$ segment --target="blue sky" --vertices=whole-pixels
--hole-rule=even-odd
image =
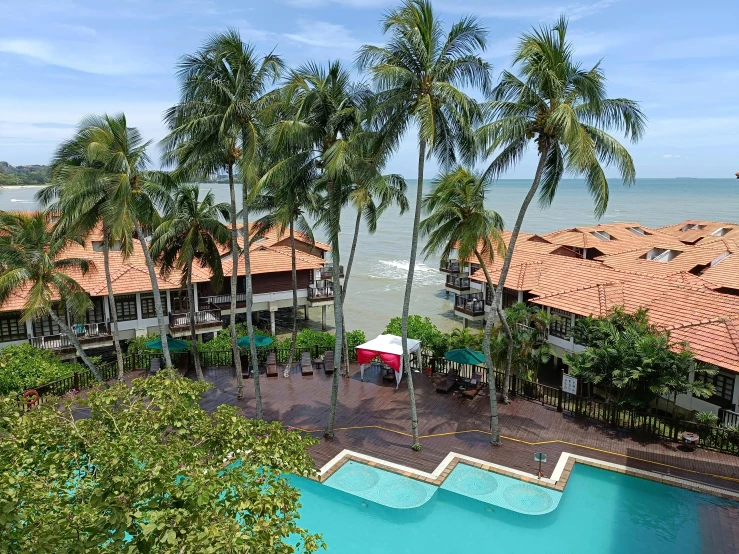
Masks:
[[[396,2],[382,0],[124,0],[109,2],[81,0],[3,0],[0,39],[0,159],[14,164],[47,163],[56,144],[71,133],[75,125],[86,113],[125,111],[129,121],[155,142],[164,135],[160,114],[178,98],[174,70],[179,55],[196,50],[208,35],[232,25],[264,52],[274,49],[292,65],[311,59],[322,61],[338,58],[351,65],[356,49],[364,43],[382,43],[379,21],[384,10]],[[631,147],[639,177],[731,177],[739,168],[739,1],[715,0],[708,2],[633,0],[502,2],[494,0],[437,0],[433,5],[448,24],[467,14],[477,15],[490,31],[490,45],[485,55],[498,72],[508,66],[511,50],[520,32],[565,13],[571,18],[570,32],[578,57],[586,66],[602,58],[610,95],[638,99],[649,118],[648,133],[641,143]],[[411,177],[415,176],[415,138],[409,135],[387,169]],[[530,178],[535,162],[532,154],[506,176],[514,178]],[[431,162],[427,175],[432,176],[436,166]]]

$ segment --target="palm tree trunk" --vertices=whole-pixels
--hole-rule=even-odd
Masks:
[[[349,279],[350,276],[356,250],[361,222],[361,210],[357,210],[357,215],[355,223],[354,233],[349,257],[344,279],[342,295],[342,317],[343,315],[343,301],[346,297]],[[345,375],[349,377],[349,364],[350,364],[348,348],[348,343],[346,330],[346,326],[344,324],[343,331],[344,357],[345,359]]]
[[[195,312],[195,298],[192,281],[192,272],[193,260],[190,259],[187,270],[187,289],[190,320],[190,331],[192,347],[192,351],[197,379],[200,381],[205,381],[200,362],[198,348],[198,343],[196,331]]]
[[[500,438],[496,389],[494,368],[490,348],[490,343],[493,319],[491,314],[487,319],[484,330],[483,349],[487,368],[490,403],[490,419],[491,445],[495,446],[500,445]],[[476,256],[482,268],[486,278],[487,285],[493,291],[492,279],[490,277],[487,266],[483,261],[479,252],[475,251]]]
[[[297,337],[298,302],[297,291],[296,251],[295,250],[294,224],[291,218],[289,230],[290,230],[291,256],[291,272],[293,304],[293,323],[290,348],[289,350],[288,361],[284,371],[284,377],[289,377],[294,357]]]
[[[410,404],[413,445],[413,450],[420,450],[421,446],[419,441],[418,422],[412,374],[408,349],[408,322],[413,280],[418,244],[418,239],[423,191],[423,179],[426,148],[426,141],[422,138],[419,145],[418,176],[416,198],[409,265],[402,314],[401,333],[403,357],[403,363],[406,372]]]
[[[340,278],[339,230],[340,206],[339,195],[333,188],[333,183],[329,182],[328,186],[330,218],[337,218],[331,225],[332,269],[332,279],[334,291],[335,336],[334,363],[332,382],[331,399],[328,424],[324,436],[333,437],[335,424],[338,396],[339,373],[342,349],[344,323],[343,322],[343,297]]]
[[[243,379],[239,348],[237,342],[238,338],[236,328],[237,291],[238,269],[238,254],[239,256],[236,210],[235,190],[233,170],[233,164],[229,164],[228,169],[230,197],[231,236],[232,244],[231,252],[232,256],[232,267],[230,289],[231,294],[230,303],[230,332],[232,344],[232,352],[237,388],[237,399],[242,399],[244,395],[243,390]],[[248,240],[248,232],[245,227],[244,233],[245,239],[245,246]],[[250,311],[247,306],[247,321],[250,321],[251,315]],[[248,245],[245,249],[245,257],[248,257]],[[247,294],[247,305],[249,300]]]
[[[109,307],[109,311],[112,322],[112,333],[118,369],[118,380],[123,382],[124,376],[124,370],[123,359],[119,335],[117,311],[115,305],[115,299],[113,291],[109,260],[109,235],[106,227],[104,225],[103,230],[103,257],[104,267],[107,289],[107,299]]]
[[[77,355],[90,370],[97,380],[104,383],[104,380],[93,363],[92,362],[83,349],[73,330],[52,310],[50,310],[49,314],[53,321],[58,326],[62,333],[66,335],[75,348]]]
[[[161,301],[161,297],[155,270],[151,255],[139,221],[135,221],[135,229],[142,247],[152,286],[154,305],[161,337],[163,354],[166,368],[171,369],[172,367],[171,357],[166,338],[168,331],[168,326],[164,318]]]
[[[254,330],[251,315],[253,300],[253,294],[249,247],[249,222],[247,206],[248,206],[247,190],[244,187],[243,198],[243,208],[242,208],[244,232],[244,236],[245,282],[246,306],[247,319],[246,317],[247,330],[250,346],[250,354],[254,379],[254,384],[256,408],[256,415],[257,419],[263,419],[263,411],[261,393],[259,368],[254,336]]]
[[[502,401],[508,404],[508,391],[509,387],[511,366],[513,342],[511,336],[505,317],[501,316],[501,310],[497,301],[502,296],[505,283],[510,266],[516,242],[521,229],[526,212],[539,187],[545,164],[549,148],[546,147],[540,150],[539,156],[540,156],[533,182],[520,208],[511,236],[502,269],[500,274],[499,281],[493,300],[493,306],[501,319],[503,323],[509,338],[509,342],[504,380],[502,390]]]

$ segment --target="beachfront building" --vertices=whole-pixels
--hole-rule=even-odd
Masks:
[[[112,245],[110,253],[110,269],[120,336],[122,340],[159,332],[150,278],[140,245],[135,242],[133,252],[126,260],[121,256],[120,245]],[[85,238],[84,245],[70,244],[64,254],[89,260],[92,268],[86,275],[74,274],[75,278],[90,296],[92,306],[81,320],[72,320],[68,314],[63,314],[69,324],[75,331],[83,347],[93,356],[102,353],[113,346],[107,288],[103,268],[102,235],[98,229]],[[253,313],[270,312],[273,333],[275,328],[274,312],[292,305],[291,254],[289,238],[273,232],[256,241],[251,248],[254,295]],[[8,299],[0,308],[0,347],[29,342],[36,347],[53,350],[65,358],[75,358],[74,347],[49,317],[21,323],[21,311],[26,298],[22,293]],[[316,306],[322,307],[325,326],[325,307],[333,303],[333,290],[323,256],[330,247],[321,243],[312,244],[304,235],[296,233],[299,305],[306,308]],[[225,279],[224,287],[220,291],[214,290],[209,272],[194,266],[195,310],[196,333],[200,336],[221,331],[230,316],[230,276]],[[190,314],[186,291],[180,287],[181,275],[176,271],[164,279],[157,268],[156,276],[169,333],[174,337],[190,337]],[[245,317],[244,258],[240,256],[236,317]],[[231,255],[226,250],[223,254],[223,268],[226,275],[231,273]]]
[[[517,243],[501,301],[504,309],[520,301],[544,309],[555,318],[548,331],[548,340],[555,354],[555,364],[566,369],[563,360],[566,354],[584,348],[574,342],[571,331],[579,317],[604,316],[618,306],[630,311],[647,308],[652,323],[669,332],[677,349],[683,341],[689,344],[697,359],[718,366],[719,374],[710,377],[717,391],[711,399],[698,399],[686,395],[677,397],[677,406],[687,410],[708,411],[735,410],[739,402],[739,244],[730,236],[739,225],[727,223],[685,222],[674,226],[654,230],[635,223],[610,224],[568,229],[544,235],[521,234]],[[484,321],[492,310],[492,295],[485,283],[484,272],[470,271],[468,288],[455,297],[455,313],[465,321]],[[498,256],[488,269],[494,284],[498,282],[503,259]],[[681,229],[694,224],[703,226],[687,235]],[[671,234],[672,229],[682,237]]]

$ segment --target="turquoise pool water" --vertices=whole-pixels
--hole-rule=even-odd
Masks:
[[[555,509],[547,513],[529,515],[494,505],[491,498],[474,499],[475,496],[494,495],[500,484],[486,486],[463,475],[455,485],[470,494],[466,496],[443,487],[430,491],[423,487],[409,494],[396,490],[393,497],[402,504],[414,503],[417,507],[391,508],[362,497],[302,478],[294,478],[294,484],[302,490],[301,525],[313,532],[321,533],[331,553],[389,554],[496,553],[505,554],[636,554],[711,554],[702,549],[701,520],[704,524],[730,503],[717,498],[650,481],[576,464],[564,493]],[[375,479],[367,474],[356,473],[348,476],[344,484],[367,490],[376,485]],[[522,508],[539,510],[538,504],[527,501]],[[421,489],[430,496],[420,503]],[[524,493],[516,491],[515,498],[530,498]]]

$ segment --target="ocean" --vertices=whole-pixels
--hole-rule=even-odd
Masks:
[[[552,206],[543,209],[533,202],[524,220],[523,231],[545,233],[562,228],[612,222],[636,222],[649,227],[658,227],[690,219],[706,219],[718,221],[739,221],[739,181],[732,179],[678,179],[638,179],[635,185],[625,188],[618,179],[610,182],[610,199],[607,213],[599,220],[594,217],[592,201],[582,180],[562,180]],[[391,208],[382,216],[375,234],[371,236],[363,225],[361,230],[345,306],[345,315],[349,329],[363,329],[369,338],[381,333],[390,319],[401,315],[408,266],[412,225],[412,211],[400,216],[397,208]],[[453,302],[444,296],[444,275],[438,271],[440,257],[434,256],[424,259],[420,252],[423,245],[421,241],[416,265],[410,313],[430,317],[443,331],[450,331],[462,323],[454,316]],[[531,181],[502,179],[493,186],[487,204],[504,218],[508,228],[512,226]],[[39,187],[0,189],[0,209],[36,209],[34,197]],[[355,213],[346,207],[342,213],[342,231],[340,237],[342,264],[346,264],[351,243]],[[218,201],[228,202],[228,184],[207,184],[215,193]],[[415,180],[408,180],[411,208],[415,197]],[[311,320],[320,320],[320,312],[311,311]],[[325,233],[316,229],[316,238],[325,240]],[[424,189],[430,189],[432,183],[424,181]]]

